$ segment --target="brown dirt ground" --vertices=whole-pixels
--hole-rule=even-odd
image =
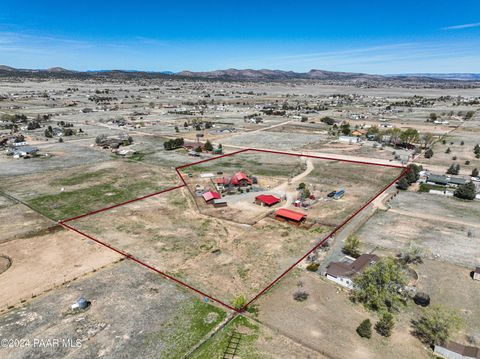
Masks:
[[[358,305],[353,304],[348,298],[347,292],[316,274],[296,270],[283,279],[281,283],[273,288],[264,296],[259,299],[259,320],[266,325],[277,330],[284,335],[331,358],[389,358],[393,359],[416,358],[430,358],[429,353],[423,347],[420,342],[409,334],[409,325],[402,320],[397,321],[392,337],[388,339],[384,339],[374,332],[370,340],[360,338],[355,331],[361,321],[368,318],[375,324],[376,317]],[[310,294],[305,302],[296,302],[291,295],[299,289],[298,284],[301,280],[304,289]]]
[[[5,255],[12,259],[12,265],[8,270],[0,275],[0,287],[5,289],[0,292],[0,309],[30,298],[65,282],[73,279],[93,270],[118,260],[120,256],[114,252],[97,245],[92,245],[93,241],[88,241],[73,233],[64,230],[55,233],[23,239],[18,239],[0,244],[0,254]]]
[[[53,222],[33,211],[29,208],[21,204],[12,204],[2,208],[0,208],[0,243],[10,239],[25,236],[45,229],[52,226]]]
[[[253,226],[235,223],[199,214],[193,204],[193,200],[186,189],[170,192],[69,223],[75,227],[132,255],[184,281],[227,303],[240,294],[245,294],[249,299],[266,286],[311,248],[328,233],[328,228],[313,231],[288,225],[266,217]]]
[[[9,269],[10,265],[11,265],[11,261],[8,257],[2,256],[0,256],[0,274],[4,272]]]
[[[456,334],[455,339],[463,341],[466,335],[473,335],[480,338],[480,306],[477,299],[480,298],[480,282],[473,280],[470,276],[470,272],[475,268],[464,268],[448,263],[432,260],[425,260],[423,264],[418,265],[415,269],[419,275],[419,279],[417,285],[420,291],[424,291],[429,294],[431,298],[431,302],[437,304],[454,309],[464,322],[462,330]]]

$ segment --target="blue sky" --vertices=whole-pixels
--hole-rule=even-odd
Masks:
[[[175,71],[185,70],[202,71],[230,68],[263,68],[302,71],[318,69],[375,73],[450,72],[480,72],[480,0],[354,1],[282,1],[247,0],[201,1],[113,1],[105,0],[89,1],[22,1],[0,0],[0,64],[26,68],[46,68],[57,66],[79,70],[106,69],[170,70]]]

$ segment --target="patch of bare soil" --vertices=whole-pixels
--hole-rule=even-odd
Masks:
[[[120,256],[116,253],[100,246],[73,233],[65,231],[23,239],[18,239],[0,244],[0,253],[11,258],[12,264],[8,271],[0,275],[0,287],[5,289],[0,292],[0,308],[14,305],[22,300],[26,300],[80,276],[118,260]]]
[[[8,270],[11,265],[11,259],[5,256],[0,256],[0,274],[1,274],[7,270]]]

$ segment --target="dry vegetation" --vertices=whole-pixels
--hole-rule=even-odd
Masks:
[[[8,357],[109,357],[128,356],[180,358],[228,315],[218,306],[207,304],[157,274],[128,261],[117,261],[120,257],[112,251],[55,225],[57,221],[152,193],[180,184],[175,167],[216,156],[203,150],[198,157],[189,157],[187,148],[166,151],[162,143],[179,136],[190,142],[210,140],[215,148],[222,143],[224,154],[252,147],[387,164],[400,165],[395,156],[404,149],[381,137],[371,141],[364,133],[360,144],[339,143],[340,126],[348,121],[351,131],[378,127],[382,133],[413,128],[421,135],[432,134],[434,156],[428,159],[422,153],[416,161],[435,174],[443,174],[452,163],[461,164],[460,176],[468,180],[472,169],[480,166],[472,148],[480,142],[479,89],[473,86],[451,88],[440,83],[432,88],[386,84],[301,83],[190,81],[163,78],[75,79],[48,78],[44,79],[1,78],[0,101],[0,276],[1,294],[0,337],[30,338],[43,335],[80,337],[85,343],[80,349],[55,351],[7,350]],[[249,152],[182,169],[183,176],[192,191],[197,183],[213,189],[212,181],[199,178],[203,172],[231,174],[239,170],[258,178],[258,191],[227,196],[228,207],[215,209],[192,197],[186,187],[69,223],[74,226],[230,304],[241,293],[250,299],[399,174],[399,169]],[[230,333],[240,331],[246,339],[239,352],[242,358],[429,358],[432,353],[410,334],[410,319],[421,312],[412,303],[399,316],[392,338],[384,339],[375,334],[370,342],[357,336],[354,328],[366,318],[376,321],[375,315],[350,302],[346,293],[317,274],[307,272],[305,262],[259,299],[258,311],[237,317],[191,355],[195,358],[222,358]],[[383,255],[395,255],[413,241],[425,250],[428,260],[414,267],[419,276],[417,288],[430,293],[432,301],[454,309],[464,319],[464,327],[452,338],[466,344],[466,337],[479,336],[478,287],[468,274],[480,263],[479,203],[415,192],[415,185],[385,206],[383,197],[365,214],[346,227],[316,259],[322,267],[341,256],[342,241],[366,221],[358,233],[363,250]],[[282,206],[297,210],[292,204],[299,194],[297,187],[302,181],[317,200],[306,210],[309,226],[296,227],[274,220],[270,213]],[[123,154],[94,145],[99,134],[117,138],[132,137],[133,144],[122,144]],[[38,156],[24,159],[6,155],[20,138],[38,149]],[[256,193],[285,194],[286,200],[270,209],[252,204]],[[72,318],[63,313],[81,295],[94,302],[90,310]],[[292,298],[300,283],[309,296],[303,303]],[[343,188],[347,194],[338,201],[327,199],[327,193]],[[45,137],[49,126],[61,135]],[[427,121],[434,112],[442,123]],[[326,125],[325,117],[331,118],[336,125]],[[66,136],[65,128],[75,131]],[[421,142],[413,145],[421,151]],[[259,124],[249,118],[260,118]]]

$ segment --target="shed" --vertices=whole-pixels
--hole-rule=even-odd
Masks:
[[[212,191],[208,191],[203,194],[203,199],[204,197],[205,202],[209,203],[213,203],[212,201],[216,199],[220,199],[221,197],[221,195],[217,192]]]
[[[225,207],[227,206],[227,202],[226,199],[222,198],[218,199],[214,199],[213,202],[214,207],[218,208],[219,207]]]
[[[291,222],[295,224],[300,224],[306,220],[306,214],[290,210],[283,208],[279,208],[275,213],[275,215],[276,219],[288,222]]]
[[[476,268],[473,274],[473,279],[476,280],[480,280],[480,267],[476,267]]]
[[[359,137],[351,136],[339,136],[338,140],[339,142],[352,144],[361,142],[361,140]]]
[[[255,197],[255,203],[259,205],[265,205],[270,207],[271,206],[276,204],[280,202],[280,199],[272,195],[267,195],[263,194]]]

